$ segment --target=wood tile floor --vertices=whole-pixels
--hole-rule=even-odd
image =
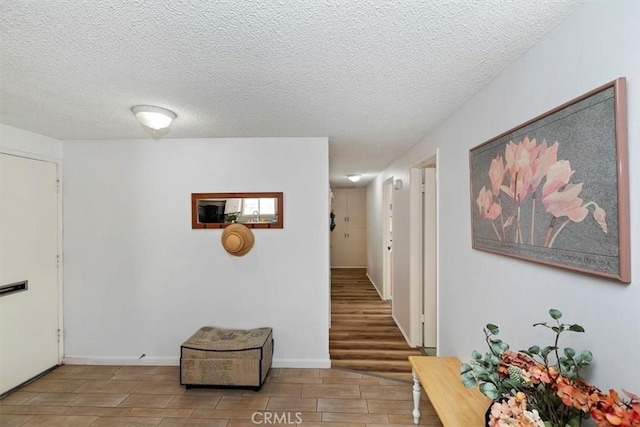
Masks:
[[[366,269],[351,268],[347,269],[331,268],[331,326],[329,334],[329,346],[332,366],[407,380],[411,381],[411,367],[408,361],[408,356],[421,354],[421,350],[409,346],[392,316],[391,304],[387,301],[382,300],[366,274]]]
[[[0,427],[25,426],[195,426],[222,427],[299,424],[303,426],[350,427],[404,426],[413,424],[411,412],[413,407],[411,383],[338,369],[272,369],[261,391],[230,389],[187,389],[179,384],[179,368],[147,366],[92,366],[64,365],[0,400]],[[421,399],[421,425],[442,426],[423,392]]]

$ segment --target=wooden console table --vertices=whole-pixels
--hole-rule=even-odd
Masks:
[[[413,392],[414,408],[412,412],[414,424],[418,424],[421,415],[419,409],[421,387],[424,389],[444,427],[481,427],[485,425],[485,414],[492,400],[485,396],[476,388],[466,388],[463,384],[460,377],[460,370],[461,362],[456,357],[409,356],[413,375]]]

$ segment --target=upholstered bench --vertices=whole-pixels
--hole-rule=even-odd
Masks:
[[[273,347],[272,328],[261,328],[249,330],[239,330],[223,329],[212,327],[203,327],[182,344],[180,362],[180,383],[188,388],[196,386],[239,387],[250,387],[256,390],[261,388],[272,363]]]

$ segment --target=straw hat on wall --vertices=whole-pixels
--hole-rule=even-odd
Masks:
[[[251,229],[241,224],[233,224],[224,228],[221,239],[222,244],[225,250],[232,255],[237,256],[243,256],[250,251],[254,243],[254,236]]]

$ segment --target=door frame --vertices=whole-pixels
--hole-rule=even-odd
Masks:
[[[409,265],[410,317],[411,324],[410,345],[420,348],[423,344],[423,329],[422,325],[423,313],[423,280],[422,276],[424,260],[423,239],[423,224],[422,169],[435,166],[436,172],[436,240],[435,244],[436,262],[436,335],[436,351],[438,352],[440,347],[439,302],[440,287],[439,272],[440,249],[439,238],[439,208],[440,204],[438,150],[437,148],[434,153],[425,157],[411,166],[410,172],[409,235],[409,252],[410,256]]]
[[[387,300],[392,300],[392,285],[393,281],[392,274],[392,255],[388,249],[389,241],[388,237],[391,230],[389,226],[388,213],[389,211],[388,206],[393,203],[394,176],[392,176],[383,182],[382,212],[383,220],[382,243],[383,275],[383,282],[382,299]]]
[[[63,259],[63,192],[62,165],[62,159],[54,158],[7,148],[0,146],[0,154],[4,154],[19,157],[36,161],[42,161],[52,163],[56,165],[57,192],[57,208],[58,212],[57,225],[57,232],[58,272],[57,276],[58,306],[58,364],[60,364],[64,356],[63,297],[63,268],[64,264]]]

